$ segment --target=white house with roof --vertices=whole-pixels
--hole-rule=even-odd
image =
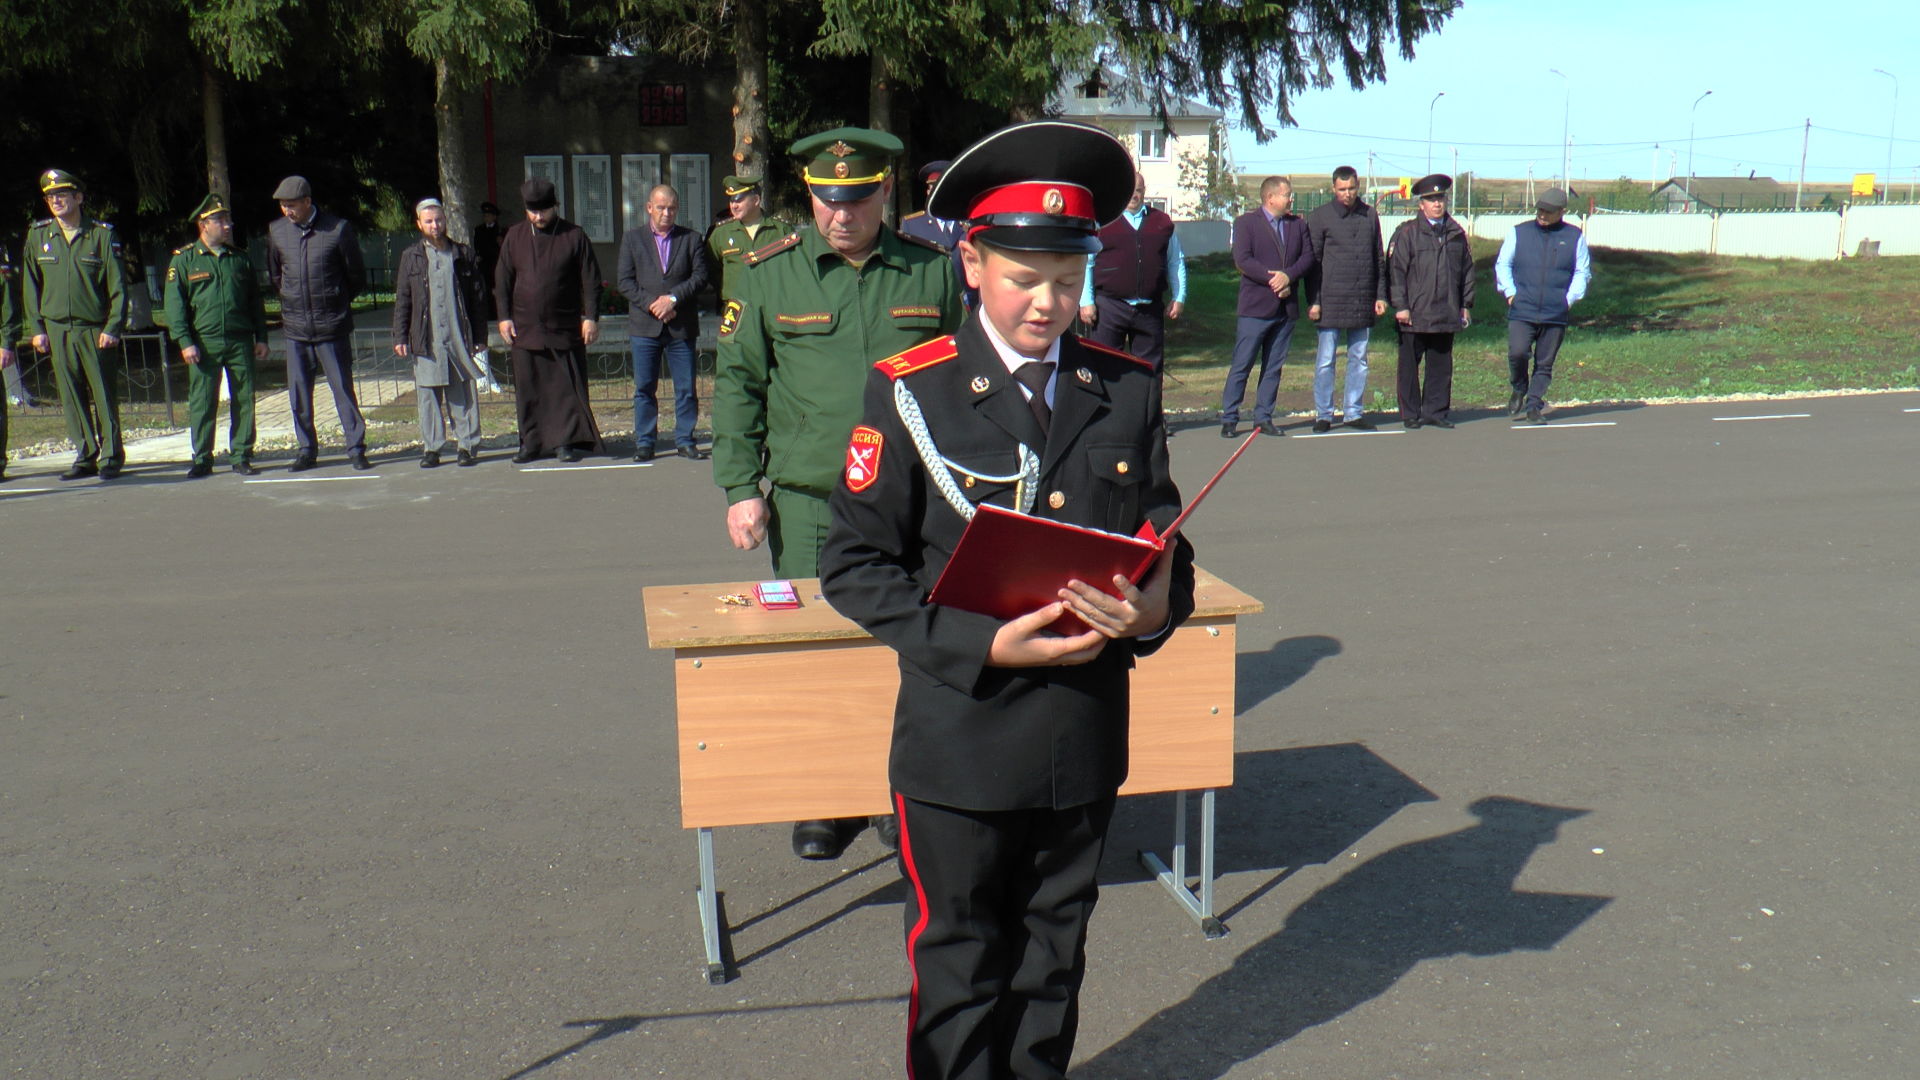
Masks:
[[[1050,111],[1064,119],[1090,123],[1107,129],[1127,143],[1146,182],[1147,201],[1179,220],[1192,219],[1201,192],[1182,184],[1182,161],[1192,162],[1188,178],[1203,178],[1212,134],[1223,124],[1223,112],[1194,100],[1175,97],[1168,102],[1168,116],[1163,120],[1138,82],[1102,65],[1087,73],[1067,76],[1050,105]],[[1231,176],[1232,168],[1224,137],[1220,139],[1221,167]]]

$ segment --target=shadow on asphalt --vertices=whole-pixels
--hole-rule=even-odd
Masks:
[[[1306,1029],[1332,1020],[1384,993],[1423,960],[1461,955],[1492,956],[1520,950],[1548,951],[1609,902],[1611,897],[1521,892],[1513,886],[1534,851],[1555,840],[1559,826],[1588,812],[1495,796],[1479,799],[1468,808],[1481,822],[1450,834],[1401,845],[1362,863],[1304,901],[1289,916],[1282,929],[1243,951],[1228,970],[1206,981],[1186,1000],[1161,1011],[1074,1072],[1084,1080],[1181,1077],[1185,1080],[1214,1080]]]
[[[1322,635],[1302,635],[1280,640],[1263,652],[1239,652],[1236,657],[1235,690],[1236,716],[1244,715],[1271,697],[1287,689],[1311,671],[1320,661],[1342,653],[1343,647],[1338,639]]]

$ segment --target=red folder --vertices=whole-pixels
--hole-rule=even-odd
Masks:
[[[980,505],[931,593],[931,602],[1007,620],[1033,612],[1057,600],[1057,594],[1072,578],[1111,592],[1111,578],[1117,574],[1138,585],[1189,517],[1259,433],[1256,428],[1161,535],[1149,521],[1132,537],[1024,514],[987,503]],[[1053,632],[1070,636],[1086,632],[1087,626],[1069,612],[1051,627]]]

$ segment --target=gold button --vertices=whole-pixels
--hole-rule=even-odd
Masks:
[[[1057,510],[1063,507],[1066,501],[1066,497],[1062,491],[1055,491],[1049,495],[1048,502],[1050,507]]]
[[[976,478],[970,475],[964,478],[964,487],[971,488],[976,485]]]
[[[1124,475],[1129,472],[1129,464],[1125,461],[1121,461],[1117,463],[1116,468],[1117,472]]]

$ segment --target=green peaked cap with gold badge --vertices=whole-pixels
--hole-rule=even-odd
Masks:
[[[805,159],[804,176],[813,195],[827,202],[845,202],[862,200],[877,191],[889,174],[892,158],[904,151],[904,144],[892,134],[863,128],[841,127],[803,138],[792,145],[791,153]]]
[[[84,187],[74,175],[64,170],[55,168],[47,170],[38,177],[39,190],[43,196],[64,190],[84,191]]]
[[[209,193],[191,214],[190,219],[194,224],[217,214],[224,213],[230,213],[230,207],[224,198],[218,193]]]

